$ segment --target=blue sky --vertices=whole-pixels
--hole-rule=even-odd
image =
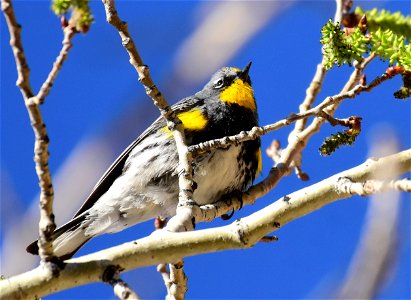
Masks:
[[[188,63],[189,56],[181,56],[185,44],[221,2],[169,1],[120,1],[117,6],[121,18],[127,21],[143,60],[150,66],[152,77],[171,104],[200,90],[214,71],[195,79],[182,76],[180,71],[185,68],[203,74],[198,64],[207,57],[206,64],[214,64],[218,60],[223,65],[242,67],[251,60],[253,64],[250,73],[259,108],[260,124],[272,123],[298,110],[298,106],[321,58],[320,29],[334,14],[334,1],[277,1],[280,13],[269,16],[232,54],[217,58],[228,49],[223,45],[209,50],[206,45],[199,50],[197,60]],[[56,184],[56,202],[64,198],[65,193],[75,189],[85,196],[113,159],[159,115],[142,89],[115,30],[105,22],[104,10],[100,2],[95,1],[91,4],[95,20],[89,33],[76,35],[68,59],[42,109],[50,138],[50,168],[54,176],[62,178]],[[187,258],[185,270],[189,278],[188,298],[267,298],[328,298],[344,277],[360,236],[369,199],[354,197],[347,200],[337,202],[287,225],[276,232],[280,239],[278,243],[257,245],[251,249],[222,252]],[[388,124],[398,137],[400,150],[410,148],[410,103],[393,99],[392,93],[402,84],[400,78],[394,78],[372,92],[344,102],[335,116],[342,118],[354,115],[363,116],[363,131],[354,146],[343,148],[330,157],[320,157],[317,149],[326,136],[338,130],[327,124],[312,138],[303,155],[303,168],[311,177],[308,183],[300,181],[293,176],[285,177],[270,194],[235,214],[235,219],[245,216],[289,193],[363,162],[369,154],[371,141],[376,139],[383,143],[386,139],[379,129]],[[8,35],[1,17],[1,217],[2,267],[6,268],[8,258],[4,249],[9,227],[18,226],[35,204],[38,187],[32,159],[33,135],[21,96],[15,85],[16,75],[14,60],[8,45]],[[17,1],[14,6],[17,17],[23,28],[23,44],[31,71],[31,82],[34,92],[41,86],[61,46],[60,22],[49,9],[50,3],[45,1]],[[409,195],[402,195],[399,229],[400,238],[397,261],[386,283],[378,295],[377,299],[410,298],[410,208]],[[160,276],[153,266],[123,274],[123,278],[144,298],[163,298],[165,290]],[[147,235],[152,229],[152,222],[147,222],[120,233],[97,238],[86,245],[78,254],[88,253]],[[54,294],[44,299],[85,298],[113,298],[111,287],[99,283]],[[317,101],[338,93],[352,71],[348,66],[330,70]],[[409,14],[409,1],[354,2],[366,9],[378,7]],[[285,144],[291,127],[262,137],[263,151],[275,137]],[[365,71],[369,80],[385,72],[386,64],[376,60]],[[93,143],[98,152],[90,154],[90,161],[77,161],[76,155]],[[32,259],[21,246],[7,244],[16,252],[14,260]],[[20,228],[22,234],[33,231],[22,243],[28,242],[35,237],[35,228]],[[83,170],[89,163],[98,164],[98,171],[90,175]],[[263,175],[267,175],[272,163],[264,154]],[[220,220],[207,224],[199,224],[199,228],[228,224]],[[79,207],[82,198],[65,200]],[[56,212],[59,225],[68,219],[71,213],[60,219]],[[210,36],[222,34],[224,28],[217,28]],[[80,181],[67,182],[68,173]],[[271,4],[256,2],[254,6],[265,5],[272,10]],[[31,261],[19,268],[29,270]],[[215,52],[215,61],[206,54]],[[71,172],[67,171],[68,163],[73,163]],[[224,39],[235,39],[230,35]]]

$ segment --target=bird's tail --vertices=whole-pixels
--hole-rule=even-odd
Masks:
[[[86,236],[84,228],[83,229],[81,225],[86,218],[87,214],[87,211],[82,214],[74,218],[59,228],[54,231],[53,236],[53,246],[54,254],[58,257],[64,260],[71,258],[92,236]],[[27,246],[26,251],[34,255],[38,255],[39,247],[38,249],[37,240]]]

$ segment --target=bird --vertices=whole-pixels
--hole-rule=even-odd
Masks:
[[[72,219],[53,232],[53,243],[54,255],[63,260],[69,259],[87,242],[93,237],[108,233],[115,233],[134,225],[160,216],[171,217],[175,215],[178,202],[179,187],[178,182],[178,155],[174,138],[163,117],[159,117],[135,140],[127,147],[103,175]],[[258,112],[249,72],[251,65],[251,61],[242,69],[231,67],[223,67],[216,72],[202,90],[189,97],[184,98],[171,107],[183,124],[187,146],[194,145],[214,139],[234,135],[258,125]],[[193,195],[194,201],[199,205],[210,204],[226,196],[246,190],[251,185],[262,169],[260,138],[235,144],[223,148],[213,149],[194,158],[193,163],[193,180],[196,186]],[[26,247],[28,253],[38,255],[37,240]]]

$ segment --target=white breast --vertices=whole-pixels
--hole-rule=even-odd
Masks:
[[[202,161],[199,167],[195,169],[194,180],[197,184],[197,188],[194,192],[194,199],[199,205],[208,204],[214,202],[225,193],[227,192],[227,188],[232,189],[232,188],[236,189],[238,183],[242,176],[239,171],[239,163],[237,162],[237,158],[240,152],[240,146],[232,146],[228,149],[224,150],[217,150]]]

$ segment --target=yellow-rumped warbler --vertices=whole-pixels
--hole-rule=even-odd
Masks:
[[[83,205],[71,220],[54,232],[54,254],[63,259],[69,258],[92,237],[106,233],[114,233],[157,216],[175,216],[178,199],[178,155],[172,134],[169,130],[164,119],[160,117],[149,127],[122,153],[101,178]],[[233,135],[258,125],[258,117],[255,99],[248,73],[251,65],[250,63],[242,70],[235,68],[225,67],[216,72],[201,91],[176,103],[172,108],[184,125],[187,145],[193,145],[213,139]],[[249,187],[261,169],[261,159],[260,140],[256,139],[221,149],[212,150],[195,158],[193,162],[193,178],[197,185],[192,198],[200,205],[213,203],[225,195],[241,191]],[[27,246],[27,251],[33,254],[38,254],[37,241]]]

